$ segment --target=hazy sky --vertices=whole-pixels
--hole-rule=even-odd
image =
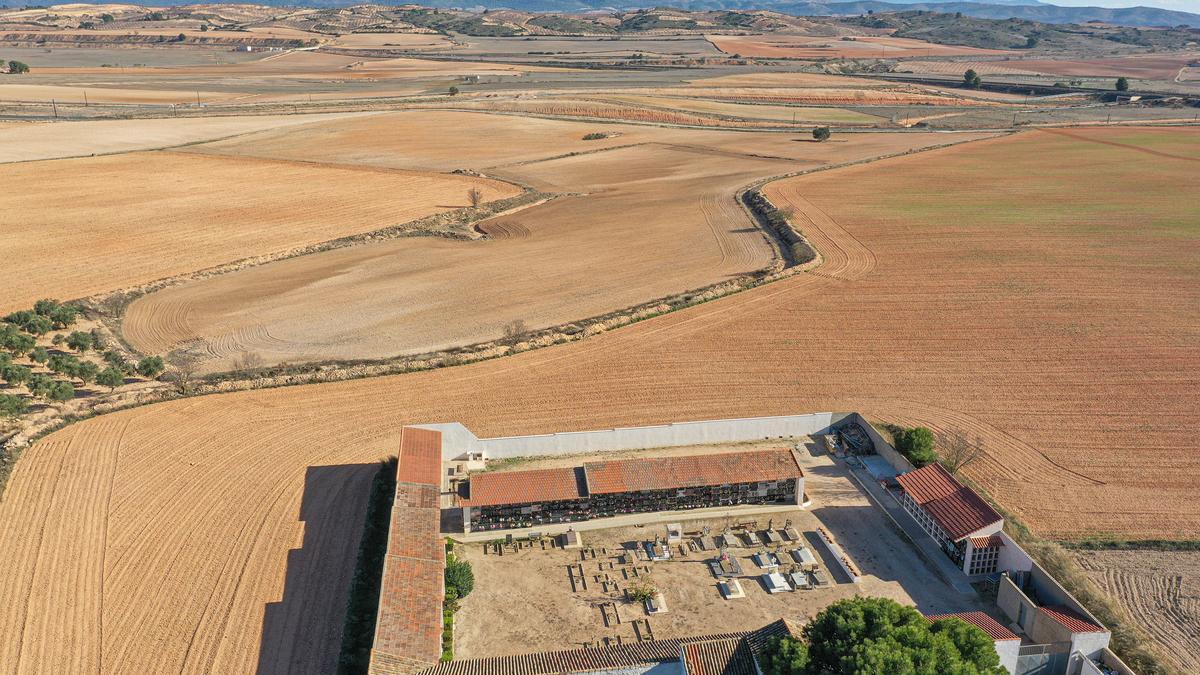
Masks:
[[[1118,7],[1146,6],[1200,13],[1200,0],[1043,0],[1051,4],[1065,6],[1085,6]]]

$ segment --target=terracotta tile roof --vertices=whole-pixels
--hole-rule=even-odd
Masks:
[[[398,461],[396,491],[390,521],[388,544],[383,566],[377,622],[372,651],[372,666],[400,673],[400,663],[409,671],[417,670],[415,664],[435,664],[441,653],[442,611],[445,551],[440,534],[441,433],[407,427],[402,430]]]
[[[469,482],[469,498],[458,501],[460,506],[483,506],[580,499],[586,495],[582,469],[566,467],[523,471],[489,472],[471,476]]]
[[[1002,520],[1001,516],[975,492],[964,486],[937,463],[901,475],[896,478],[903,489],[946,533],[952,539],[957,541],[972,533]]]
[[[1074,633],[1106,632],[1105,628],[1093,622],[1085,616],[1063,605],[1042,606],[1039,610]]]
[[[736,637],[717,640],[709,640],[692,642],[682,645],[682,659],[686,675],[757,675],[754,658],[745,639]]]
[[[731,633],[693,638],[658,640],[608,647],[554,651],[511,656],[504,656],[457,660],[438,664],[422,671],[421,675],[540,675],[587,672],[596,670],[626,668],[648,664],[679,661],[683,644],[705,640],[717,640],[742,637],[747,633]]]
[[[588,463],[584,465],[589,493],[596,494],[667,489],[784,479],[804,476],[790,449],[673,457],[642,458]]]
[[[970,612],[925,615],[930,622],[951,618],[957,618],[980,628],[995,641],[1020,640],[1019,636],[984,612],[976,611]]]
[[[397,479],[399,482],[420,483],[440,486],[441,476],[441,456],[442,440],[440,431],[406,427],[401,430],[400,457]]]
[[[986,548],[999,548],[1004,547],[1004,539],[997,535],[990,535],[992,536],[978,537],[971,537],[970,542],[973,547],[977,549]]]

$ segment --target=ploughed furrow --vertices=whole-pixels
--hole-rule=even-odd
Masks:
[[[796,224],[810,243],[824,257],[824,262],[814,273],[847,280],[860,280],[872,272],[877,264],[876,255],[858,239],[824,211],[805,198],[803,176],[773,182],[763,189],[767,197],[779,210],[790,211],[792,222]]]

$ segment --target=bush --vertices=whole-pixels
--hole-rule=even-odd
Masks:
[[[605,133],[597,132],[591,132],[583,136],[583,140],[598,140],[607,138],[609,136]]]
[[[163,372],[164,368],[164,363],[162,358],[157,356],[146,357],[139,361],[136,367],[137,374],[147,378],[155,378]]]
[[[16,417],[26,412],[28,403],[26,399],[18,395],[0,394],[0,417]]]
[[[25,63],[13,60],[8,62],[8,72],[11,74],[24,74],[30,72],[30,67]]]
[[[467,561],[458,559],[451,554],[447,558],[447,562],[444,575],[447,594],[452,590],[456,593],[455,598],[460,599],[467,597],[473,589],[474,583],[473,572],[470,565]]]
[[[823,142],[831,137],[831,132],[829,127],[818,127],[813,129],[812,134],[813,138],[819,142]]]
[[[935,439],[933,433],[925,427],[909,428],[890,426],[888,430],[895,440],[896,449],[918,468],[936,462],[938,458],[935,448]]]

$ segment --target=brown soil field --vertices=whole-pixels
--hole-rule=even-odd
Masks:
[[[746,36],[712,35],[706,37],[715,47],[725,53],[751,57],[815,59],[822,58],[891,58],[921,56],[961,56],[1007,54],[1006,50],[994,50],[952,45],[943,45],[912,39],[883,36],[859,36],[845,40],[838,37],[816,37],[770,34]]]
[[[143,283],[249,257],[285,251],[348,235],[393,226],[427,215],[467,205],[467,190],[478,185],[488,200],[518,194],[520,189],[506,183],[463,176],[276,160],[244,159],[173,152],[153,152],[11,164],[0,169],[8,188],[0,197],[6,235],[0,241],[0,257],[8,262],[0,270],[0,280],[6,289],[0,311],[23,309],[42,296],[70,299]]]
[[[455,45],[445,36],[440,34],[410,33],[354,33],[339,36],[332,42],[330,46],[358,49],[393,49],[416,50],[451,50]]]
[[[86,85],[69,86],[20,84],[6,84],[0,90],[0,100],[20,102],[51,102],[80,104],[89,103],[160,104],[194,104],[198,93],[202,102],[215,103],[230,101],[240,95],[235,93],[206,91],[179,91],[144,89],[99,87]]]
[[[1152,80],[1173,80],[1182,68],[1196,59],[1195,54],[1177,54],[1173,55],[1140,55],[1082,60],[1056,59],[1015,59],[1004,61],[955,62],[935,61],[908,61],[903,64],[903,69],[919,73],[960,74],[967,68],[971,68],[983,75],[1027,75],[1031,74],[1089,76],[1096,77],[1125,77]]]
[[[1144,153],[1137,139],[1154,135],[1193,149],[1200,141],[1196,129],[1095,129],[1064,134],[1035,132],[788,180],[772,192],[804,214],[805,231],[826,259],[810,273],[573,343],[467,366],[390,377],[177,400],[77,423],[41,441],[22,456],[0,505],[0,550],[8,551],[0,582],[17,599],[0,606],[0,663],[21,671],[124,670],[140,672],[246,672],[265,660],[264,672],[319,670],[337,649],[325,637],[341,627],[346,573],[352,568],[365,489],[354,468],[394,452],[405,422],[459,420],[484,437],[731,416],[856,409],[872,418],[958,429],[984,440],[987,457],[968,472],[1040,533],[1053,536],[1102,531],[1133,537],[1200,537],[1200,507],[1194,498],[1200,463],[1193,451],[1200,356],[1197,203],[1178,198],[1191,189],[1195,163],[1167,150]],[[262,640],[264,624],[295,626],[290,641]]]
[[[156,149],[230,137],[273,129],[285,129],[304,124],[334,120],[347,121],[359,115],[334,113],[309,115],[269,115],[249,117],[163,118],[159,119],[82,121],[53,123],[16,123],[0,126],[0,163],[52,159]]]
[[[484,243],[429,238],[393,240],[306,256],[189,283],[149,294],[130,305],[122,327],[125,340],[144,353],[164,353],[184,343],[202,342],[209,370],[228,370],[245,353],[256,354],[264,365],[336,359],[371,359],[439,350],[501,338],[506,323],[520,319],[531,329],[549,328],[715,283],[765,267],[776,257],[770,244],[733,198],[736,190],[754,180],[797,170],[795,160],[749,156],[718,147],[729,138],[700,132],[686,143],[652,143],[492,169],[491,174],[528,184],[544,192],[577,194],[484,222],[481,227],[493,237]],[[844,142],[841,153],[846,160],[937,142],[935,137],[881,137]],[[825,146],[806,144],[814,156],[825,151]]]
[[[943,92],[937,93],[931,90],[914,87],[884,89],[880,88],[840,88],[808,87],[785,88],[775,87],[733,87],[711,88],[695,86],[687,89],[688,95],[715,99],[767,103],[803,103],[827,105],[948,105],[959,106],[982,105],[985,103]]]
[[[1193,551],[1112,550],[1108,551],[1075,551],[1074,556],[1095,583],[1123,604],[1133,618],[1161,648],[1160,653],[1164,654],[1181,673],[1200,673],[1200,656],[1194,647],[1200,643],[1200,553]]]
[[[853,126],[882,124],[884,120],[879,117],[845,109],[822,107],[781,106],[746,104],[691,98],[664,96],[614,95],[605,98],[618,103],[625,103],[657,109],[673,109],[705,115],[789,123],[793,121],[799,123],[810,122]]]

